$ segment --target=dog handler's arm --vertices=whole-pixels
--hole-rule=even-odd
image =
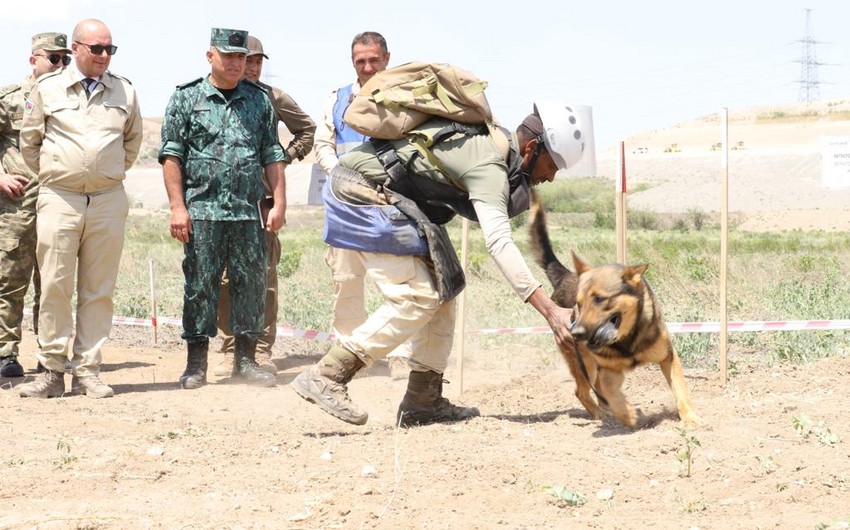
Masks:
[[[541,288],[537,288],[527,301],[546,319],[557,340],[560,345],[568,345],[572,343],[573,338],[570,331],[571,319],[572,310],[558,306]]]
[[[513,240],[509,219],[503,206],[491,205],[479,200],[472,200],[474,207],[483,231],[488,252],[493,258],[499,268],[518,296],[530,304],[545,318],[552,329],[559,343],[563,344],[573,340],[569,330],[571,310],[559,307],[543,290],[540,283],[533,276],[527,264]]]

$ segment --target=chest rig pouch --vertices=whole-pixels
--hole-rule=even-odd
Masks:
[[[458,215],[477,222],[478,219],[467,192],[447,183],[440,182],[419,174],[410,168],[417,156],[423,156],[433,162],[428,156],[427,146],[418,145],[418,150],[407,164],[403,163],[390,140],[370,139],[378,157],[389,177],[384,187],[413,201],[426,216],[434,223],[442,225]],[[506,159],[508,166],[509,198],[508,205],[508,215],[512,218],[528,210],[530,205],[529,183],[528,176],[521,171],[521,158],[515,146],[509,144]],[[488,125],[470,125],[453,122],[434,134],[430,147],[456,134],[477,135],[489,134]]]

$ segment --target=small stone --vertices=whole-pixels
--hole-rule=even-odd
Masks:
[[[613,490],[609,489],[601,489],[596,494],[597,499],[603,501],[607,501],[612,499],[614,495]]]

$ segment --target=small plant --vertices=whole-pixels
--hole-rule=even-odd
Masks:
[[[694,208],[688,210],[687,213],[690,218],[694,229],[698,231],[702,230],[704,226],[707,219],[707,214],[699,209]]]
[[[587,500],[584,496],[573,490],[564,486],[549,486],[544,489],[544,491],[555,498],[559,504],[566,506],[580,506],[585,504]]]
[[[468,255],[468,271],[480,279],[486,278],[486,269],[489,259],[488,255],[481,253],[476,253],[470,252]]]
[[[850,519],[845,519],[839,520],[831,524],[823,523],[817,523],[814,528],[817,530],[845,530],[850,528]]]
[[[765,473],[766,474],[770,474],[778,470],[778,466],[771,456],[765,457],[767,458],[762,458],[757,455],[756,458],[760,464]]]
[[[61,467],[69,464],[77,460],[77,456],[71,455],[71,445],[70,440],[63,435],[58,438],[56,447],[60,454],[60,459],[56,463]]]
[[[837,434],[833,433],[830,429],[826,427],[824,422],[820,421],[817,425],[806,415],[792,417],[792,424],[798,435],[806,440],[810,435],[814,434],[819,442],[824,445],[831,446],[837,444],[840,440]]]
[[[707,500],[699,498],[688,502],[681,507],[680,510],[683,513],[696,513],[706,511],[708,507]]]
[[[289,278],[298,271],[301,262],[302,252],[296,248],[292,250],[284,250],[281,254],[280,261],[277,268],[280,276],[284,278]]]
[[[691,475],[694,448],[701,445],[698,439],[694,436],[688,434],[685,428],[681,427],[676,427],[676,431],[682,440],[682,445],[675,455],[681,464],[680,476],[685,477],[690,477]]]

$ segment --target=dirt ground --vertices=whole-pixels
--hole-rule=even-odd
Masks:
[[[371,367],[349,384],[352,397],[371,411],[368,424],[358,427],[339,422],[298,397],[287,384],[306,364],[314,362],[323,345],[283,339],[276,347],[275,360],[281,370],[276,388],[256,389],[219,379],[197,391],[182,391],[176,383],[185,359],[175,330],[162,330],[156,348],[144,328],[117,328],[105,349],[104,380],[115,387],[116,397],[99,401],[73,394],[47,400],[18,398],[15,386],[33,377],[34,359],[24,356],[26,379],[0,379],[2,454],[0,458],[0,528],[52,529],[219,528],[344,529],[524,529],[591,528],[609,529],[846,528],[850,517],[850,415],[844,407],[850,400],[850,357],[838,357],[805,366],[762,368],[738,362],[736,374],[723,386],[718,373],[688,371],[688,382],[695,406],[711,428],[680,432],[673,399],[657,367],[640,368],[627,379],[626,395],[643,411],[643,427],[635,430],[590,419],[575,398],[569,373],[555,354],[519,347],[510,352],[471,352],[464,359],[462,397],[453,357],[447,376],[446,396],[481,409],[482,417],[466,422],[398,430],[393,419],[406,382],[391,379],[383,362]],[[691,441],[690,476],[686,476],[687,441]],[[572,492],[584,498],[580,506],[569,505]],[[24,351],[32,351],[34,341],[30,335]]]
[[[100,401],[73,394],[50,400],[19,399],[15,386],[33,379],[35,340],[27,333],[21,359],[27,371],[26,379],[0,379],[0,529],[419,529],[426,530],[623,529],[850,529],[850,374],[850,357],[842,356],[803,366],[766,367],[754,357],[736,361],[736,370],[725,385],[717,372],[689,370],[686,375],[696,410],[711,427],[680,432],[673,399],[657,367],[639,368],[626,381],[626,395],[644,412],[641,429],[625,429],[613,421],[592,421],[574,396],[572,380],[555,350],[538,351],[519,339],[497,352],[472,348],[465,357],[462,384],[452,357],[445,392],[450,399],[479,407],[483,416],[467,422],[399,430],[393,424],[406,382],[392,379],[381,362],[351,381],[350,395],[371,412],[368,424],[358,427],[339,422],[298,397],[288,385],[298,372],[315,361],[328,344],[281,338],[274,359],[280,370],[276,388],[256,389],[218,379],[196,391],[182,391],[176,383],[186,358],[176,328],[161,328],[157,347],[144,328],[116,327],[105,348],[103,379],[115,389],[116,397]],[[850,215],[844,193],[818,190],[812,149],[792,167],[807,168],[777,179],[784,164],[764,166],[757,137],[747,136],[747,152],[732,169],[742,175],[731,190],[736,211],[752,212],[744,226],[753,230],[850,229]],[[702,211],[714,211],[716,188],[698,188],[717,179],[717,161],[687,154],[688,138],[673,130],[667,139],[638,139],[650,148],[677,140],[684,154],[670,157],[649,153],[645,166],[634,160],[635,179],[657,185],[632,197],[636,204],[675,205],[683,212],[683,197],[697,197]],[[700,137],[692,143],[704,150],[715,140]],[[613,168],[610,156],[599,165]],[[161,179],[145,179],[159,187]]]

